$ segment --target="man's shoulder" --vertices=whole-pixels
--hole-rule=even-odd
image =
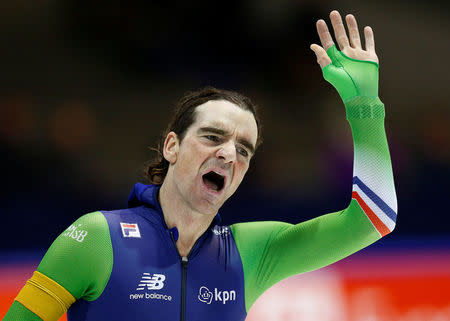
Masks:
[[[99,210],[85,214],[81,216],[68,227],[65,232],[81,229],[88,231],[92,233],[97,233],[105,230],[109,230],[108,225],[112,223],[117,222],[118,225],[121,221],[125,222],[132,221],[137,217],[141,216],[142,209],[136,208],[123,208],[125,209],[103,210]]]
[[[97,212],[101,213],[108,220],[118,220],[123,219],[140,218],[140,219],[144,218],[148,220],[156,220],[154,219],[160,220],[160,216],[154,208],[150,206],[144,205],[140,206],[120,209],[108,210],[102,210]]]
[[[135,237],[140,238],[142,233],[149,235],[153,233],[156,230],[160,231],[166,228],[161,214],[153,207],[146,205],[136,207],[106,211],[101,211],[109,228],[112,237]]]

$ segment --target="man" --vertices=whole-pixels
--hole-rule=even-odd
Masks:
[[[375,52],[373,32],[369,26],[364,29],[366,51],[362,49],[356,19],[347,14],[348,38],[339,13],[332,10],[330,17],[341,52],[336,49],[326,24],[322,19],[316,23],[322,46],[311,44],[325,78],[336,87],[346,107],[346,113],[352,129],[355,151],[352,200],[346,209],[295,225],[281,222],[254,222],[220,226],[217,211],[239,186],[249,166],[249,162],[260,141],[260,125],[253,105],[248,99],[236,93],[209,88],[188,95],[181,99],[174,119],[170,125],[161,148],[162,158],[148,167],[147,174],[154,185],[136,184],[130,196],[128,209],[90,213],[80,218],[54,241],[34,274],[20,292],[4,320],[56,320],[68,309],[69,320],[244,320],[247,312],[258,297],[273,284],[292,275],[314,270],[337,261],[365,247],[393,230],[396,218],[397,204],[389,154],[384,128],[384,107],[378,96],[378,59]]]

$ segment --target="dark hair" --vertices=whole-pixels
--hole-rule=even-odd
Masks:
[[[156,184],[162,184],[169,168],[169,162],[163,156],[162,150],[167,134],[172,131],[176,133],[180,141],[182,141],[188,129],[195,121],[195,113],[196,107],[212,100],[226,100],[235,104],[243,109],[251,112],[254,116],[257,126],[258,133],[256,145],[256,149],[262,143],[261,128],[261,123],[257,113],[257,107],[253,104],[249,98],[234,91],[223,90],[209,86],[196,91],[187,92],[178,102],[175,109],[175,113],[166,130],[164,131],[157,148],[151,148],[158,153],[156,158],[147,164],[144,173],[151,183]]]

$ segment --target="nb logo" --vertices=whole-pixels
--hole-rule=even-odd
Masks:
[[[145,290],[143,289],[150,290],[159,290],[163,288],[164,286],[164,282],[166,278],[165,275],[159,274],[153,274],[153,276],[149,273],[143,273],[142,277],[139,284],[137,288],[137,290]]]

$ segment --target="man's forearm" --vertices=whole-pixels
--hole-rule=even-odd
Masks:
[[[355,97],[345,102],[346,108],[347,118],[351,126],[354,144],[354,160],[353,181],[352,198],[357,201],[381,236],[385,235],[393,230],[395,225],[397,213],[397,201],[393,177],[392,168],[388,145],[385,132],[384,123],[385,112],[383,103],[377,98],[359,97]]]

